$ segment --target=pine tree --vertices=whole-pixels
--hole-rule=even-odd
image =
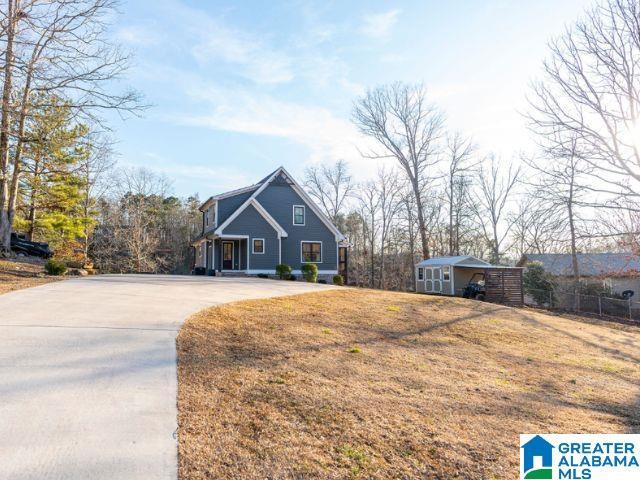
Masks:
[[[71,111],[64,101],[56,97],[51,97],[44,107],[40,109],[31,116],[27,125],[24,158],[25,174],[21,183],[21,198],[20,215],[16,222],[16,230],[23,230],[30,239],[49,242],[55,250],[68,255],[78,248],[78,239],[84,236],[88,225],[93,221],[85,214],[82,204],[86,183],[80,168],[92,152],[87,141],[89,130],[87,126],[74,121]]]

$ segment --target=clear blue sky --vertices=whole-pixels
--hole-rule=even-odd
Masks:
[[[359,158],[357,147],[364,145],[349,120],[354,99],[372,86],[395,81],[424,82],[432,99],[445,111],[449,127],[472,136],[484,151],[494,151],[508,159],[514,152],[527,147],[529,137],[520,114],[529,82],[540,73],[541,62],[547,53],[546,42],[579,16],[593,2],[584,0],[395,1],[219,1],[131,0],[123,4],[112,35],[135,55],[134,65],[125,81],[142,92],[153,106],[141,119],[112,120],[121,165],[144,165],[171,177],[177,195],[199,193],[201,198],[256,181],[281,164],[299,178],[307,164],[346,158],[357,178],[365,178],[376,166]]]

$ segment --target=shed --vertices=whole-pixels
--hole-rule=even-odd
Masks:
[[[476,272],[484,275],[486,294],[486,300],[513,305],[522,305],[524,299],[521,267],[514,267],[496,266],[473,256],[448,256],[444,257],[437,257],[422,261],[416,264],[416,291],[422,293],[430,293],[455,296],[461,296],[464,289]]]

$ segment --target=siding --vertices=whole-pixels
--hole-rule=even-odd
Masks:
[[[265,242],[265,254],[252,254],[252,243],[249,244],[249,269],[254,270],[271,270],[275,271],[275,267],[278,263],[279,259],[279,244],[276,231],[251,204],[227,226],[222,233],[225,235],[250,235],[250,242],[255,238],[263,238]],[[246,258],[246,250],[243,254]],[[246,248],[246,243],[242,245]]]
[[[217,221],[217,225],[220,225],[248,199],[254,192],[250,191],[220,200],[218,202],[218,213],[219,217]]]
[[[337,271],[337,243],[334,235],[312,210],[290,186],[279,183],[273,183],[268,186],[258,195],[257,200],[284,229],[288,234],[288,238],[282,238],[282,263],[286,263],[296,270],[301,269],[301,241],[322,241],[322,263],[317,264],[319,270]],[[293,205],[305,205],[305,226],[293,225]]]

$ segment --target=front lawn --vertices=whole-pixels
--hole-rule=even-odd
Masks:
[[[586,322],[490,304],[441,297],[352,289],[345,289],[290,297],[237,303],[205,310],[187,321],[178,338],[180,479],[209,478],[364,478],[517,479],[520,433],[640,432],[640,329],[597,322]]]

